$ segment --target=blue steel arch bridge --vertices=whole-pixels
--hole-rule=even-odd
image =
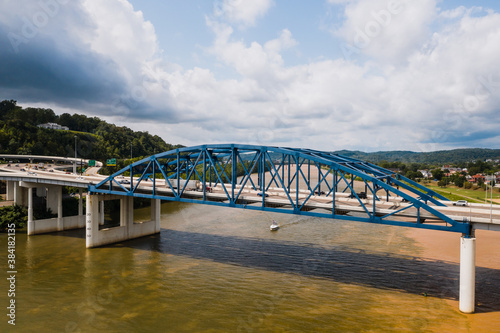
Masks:
[[[448,231],[461,233],[468,237],[473,232],[469,220],[462,215],[452,216],[447,210],[450,203],[445,197],[401,175],[367,162],[329,152],[307,149],[231,144],[215,144],[175,149],[145,158],[118,171],[95,185],[89,185],[89,194],[105,194],[204,204],[309,216]]]

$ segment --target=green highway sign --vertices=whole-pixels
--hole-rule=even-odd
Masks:
[[[106,164],[108,165],[106,166],[116,166],[116,159],[114,158],[112,159],[108,159]]]
[[[94,160],[89,160],[88,166],[91,167],[95,167],[96,161]]]

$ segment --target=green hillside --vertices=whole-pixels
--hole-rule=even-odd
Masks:
[[[87,159],[105,160],[109,158],[130,158],[131,144],[134,157],[151,155],[155,153],[166,151],[178,147],[167,143],[157,135],[152,135],[147,132],[136,132],[126,127],[120,127],[106,122],[96,117],[89,117],[82,115],[65,113],[61,115],[56,115],[53,110],[40,108],[23,108],[17,105],[17,101],[5,100],[0,103],[0,154],[43,155],[68,156],[74,156],[75,142],[75,135],[78,156]],[[54,130],[37,127],[38,124],[56,123],[62,126],[67,126],[70,130]]]
[[[496,160],[500,160],[500,149],[467,148],[465,149],[461,149],[427,152],[397,151],[385,151],[369,153],[345,150],[338,151],[334,152],[342,155],[376,163],[383,161],[409,163],[414,163],[435,165],[452,164],[460,164],[477,160],[483,161],[489,159]]]

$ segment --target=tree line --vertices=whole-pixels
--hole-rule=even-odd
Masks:
[[[438,180],[438,186],[444,187],[450,184],[468,189],[472,188],[474,185],[467,181],[467,175],[477,175],[475,174],[491,175],[500,170],[500,165],[492,162],[488,162],[480,160],[463,162],[452,164],[449,167],[464,169],[460,172],[450,173],[449,169],[444,169],[440,166],[423,163],[411,163],[380,161],[378,165],[387,169],[397,170],[397,172],[406,177],[413,180],[419,180],[423,178],[423,174],[418,170],[428,170],[432,175],[432,179]],[[482,178],[479,177],[477,187],[484,187]]]
[[[407,164],[425,164],[432,165],[455,164],[465,165],[463,164],[473,161],[484,161],[488,159],[496,160],[500,160],[500,149],[470,148],[466,148],[462,149],[458,149],[438,151],[426,152],[398,151],[365,152],[344,150],[333,152],[345,156],[368,161],[376,164],[383,162],[401,162]]]

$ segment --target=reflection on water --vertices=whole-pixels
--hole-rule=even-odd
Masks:
[[[419,255],[419,249],[403,228],[365,224],[206,206],[169,203],[162,206],[162,230],[160,234],[105,247],[86,250],[83,230],[28,237],[24,234],[17,234],[18,276],[18,293],[16,299],[18,306],[16,331],[23,332],[311,332],[407,331],[411,332],[446,331],[468,332],[470,321],[445,300],[458,298],[458,265],[454,263],[424,260]],[[500,271],[478,268],[478,297],[483,302],[482,311],[500,311]],[[269,223],[273,218],[279,220],[282,227],[278,232],[269,232]],[[0,331],[5,332],[7,327],[4,319],[0,324]],[[0,288],[6,291],[6,284],[2,280]],[[6,237],[1,234],[2,246]]]

